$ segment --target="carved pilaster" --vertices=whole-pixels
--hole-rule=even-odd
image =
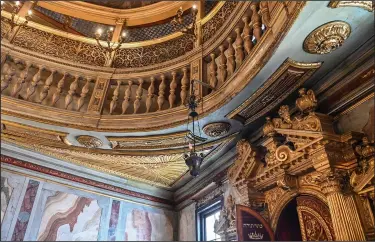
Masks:
[[[329,208],[331,213],[334,230],[335,230],[336,240],[343,241],[365,241],[366,239],[361,223],[360,219],[353,196],[349,194],[345,195],[342,190],[344,186],[343,181],[344,177],[339,174],[331,172],[327,172],[320,177],[320,179],[322,192],[326,195]]]
[[[106,98],[108,88],[110,83],[110,79],[102,77],[98,77],[96,81],[95,86],[93,91],[93,95],[92,95],[89,103],[87,112],[89,113],[96,114],[101,114],[103,107],[104,102]]]

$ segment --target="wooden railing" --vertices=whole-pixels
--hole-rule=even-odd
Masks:
[[[190,80],[198,77],[204,82],[209,84],[212,88],[203,88],[200,93],[205,103],[204,116],[220,107],[246,86],[261,68],[282,37],[284,32],[288,30],[304,4],[292,3],[287,4],[268,2],[264,3],[244,2],[238,6],[236,11],[239,15],[224,24],[212,38],[181,57],[159,64],[147,66],[143,68],[119,68],[101,67],[60,59],[26,49],[10,43],[2,43],[2,62],[1,85],[2,98],[5,102],[3,110],[7,113],[18,112],[10,107],[18,100],[22,101],[22,110],[19,115],[29,118],[33,117],[46,118],[49,123],[58,122],[62,124],[76,121],[78,126],[95,127],[101,130],[124,130],[131,126],[145,130],[180,124],[186,121],[186,110],[185,103],[189,92]],[[41,112],[30,113],[31,106],[25,103],[34,103],[40,105],[34,110],[41,110],[43,106],[47,106],[51,116],[43,117]],[[276,19],[280,19],[281,24],[273,26]],[[61,112],[56,109],[69,111],[67,113]],[[203,63],[200,68],[196,63]],[[95,109],[89,110],[92,105]]]

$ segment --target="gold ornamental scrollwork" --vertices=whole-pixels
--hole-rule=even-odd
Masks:
[[[308,53],[315,54],[325,54],[330,53],[335,50],[342,46],[344,42],[349,36],[351,32],[351,28],[349,24],[345,22],[341,21],[333,21],[335,22],[330,22],[320,26],[314,30],[308,35],[304,41],[303,45],[303,49]]]
[[[203,127],[203,132],[207,135],[214,138],[219,137],[226,136],[224,135],[228,134],[231,127],[232,126],[228,123],[224,122],[219,122],[215,123],[210,123]]]
[[[358,7],[366,10],[373,13],[374,9],[373,1],[330,1],[328,7],[334,8],[343,7]]]
[[[95,137],[86,135],[80,135],[82,136],[78,136],[76,139],[80,144],[87,148],[98,148],[102,146],[103,144],[103,142],[99,139]]]

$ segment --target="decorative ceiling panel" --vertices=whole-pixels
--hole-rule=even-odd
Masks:
[[[191,141],[191,132],[179,132],[170,134],[153,136],[143,137],[107,137],[111,144],[113,149],[132,150],[142,149],[146,150],[151,149],[178,148],[179,147],[187,146],[187,142]],[[196,136],[196,143],[200,143],[206,140]]]
[[[258,90],[249,98],[233,111],[226,116],[246,123],[244,124],[246,125],[265,115],[266,113],[278,105],[289,95],[306,81],[321,65],[321,63],[305,63],[297,62],[289,58],[284,61],[284,62]]]
[[[100,28],[104,30],[108,29],[112,26],[97,23],[85,20],[72,17],[70,17],[71,19],[70,27],[87,37],[95,38],[95,34],[98,28],[99,29]],[[60,13],[55,12],[39,6],[35,6],[34,9],[49,17],[57,21],[62,24],[64,24],[64,23],[66,16]],[[106,37],[106,31],[103,31],[103,35],[102,38],[105,39]]]
[[[171,187],[178,179],[186,173],[188,169],[183,158],[183,149],[167,150],[155,150],[148,152],[144,152],[141,150],[136,150],[132,152],[123,152],[115,150],[92,149],[73,146],[66,143],[64,137],[68,134],[59,132],[41,129],[29,126],[2,120],[1,127],[1,141],[6,142],[55,158],[82,166],[129,179],[165,188]],[[221,144],[229,142],[235,136],[231,136],[205,144],[206,145],[197,147],[202,150],[204,154],[216,153],[224,147]],[[181,135],[177,132],[177,136]],[[209,157],[213,156],[209,154]]]

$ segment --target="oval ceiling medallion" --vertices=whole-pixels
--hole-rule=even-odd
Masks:
[[[78,136],[76,139],[80,144],[87,148],[97,148],[102,146],[103,144],[103,142],[99,139],[95,137],[86,135],[81,135],[83,136]]]
[[[207,136],[214,137],[220,137],[225,135],[228,134],[229,130],[230,130],[231,126],[229,123],[223,122],[219,122],[215,123],[211,123],[204,126],[203,131]]]
[[[351,28],[349,24],[345,22],[341,21],[333,21],[335,22],[330,22],[323,25],[317,28],[308,35],[304,41],[303,46],[304,51],[313,54],[326,54],[331,52],[339,48],[349,36],[351,32]]]

